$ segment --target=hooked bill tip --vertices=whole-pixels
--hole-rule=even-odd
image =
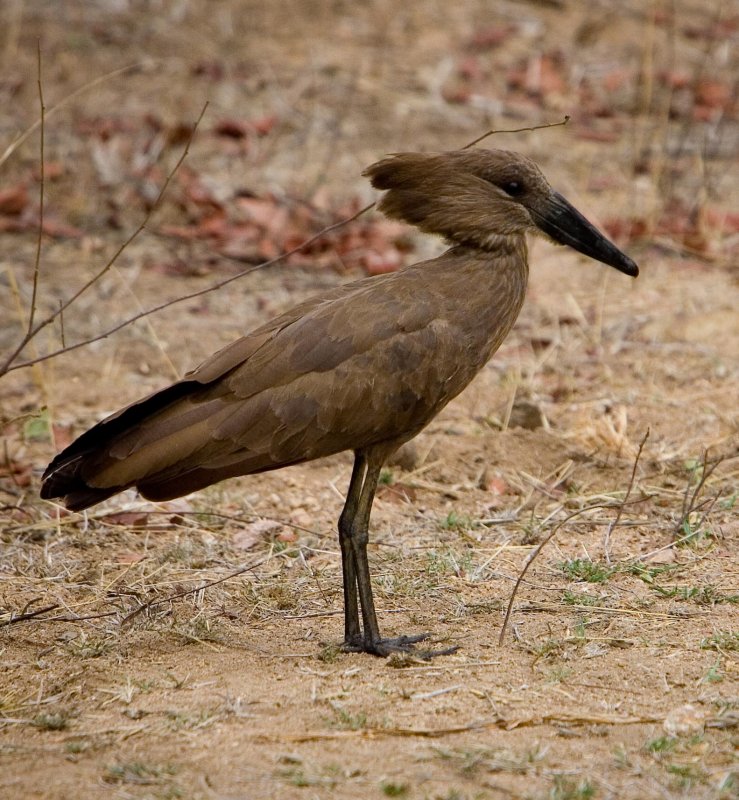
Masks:
[[[546,207],[533,215],[537,226],[558,243],[567,245],[590,257],[614,268],[631,277],[638,277],[639,269],[635,262],[605,236],[559,193],[553,192]]]

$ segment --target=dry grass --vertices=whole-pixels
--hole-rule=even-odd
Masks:
[[[2,378],[3,451],[0,463],[0,793],[21,797],[212,798],[246,797],[575,798],[729,798],[737,794],[737,492],[739,468],[735,236],[704,223],[708,210],[731,210],[733,116],[689,123],[673,114],[683,89],[660,81],[663,72],[722,78],[736,61],[730,36],[717,48],[689,31],[731,18],[706,19],[701,6],[682,1],[668,23],[634,3],[599,28],[600,9],[500,3],[494,17],[502,25],[521,19],[537,34],[501,44],[489,92],[460,107],[446,101],[458,75],[446,52],[468,58],[465,42],[491,20],[489,5],[472,1],[435,7],[443,26],[425,14],[380,2],[341,11],[322,3],[286,22],[271,6],[224,3],[206,18],[191,4],[136,7],[152,25],[145,36],[132,13],[67,5],[66,18],[13,3],[4,11],[5,99],[13,99],[15,131],[32,126],[39,106],[32,80],[13,88],[16,75],[35,74],[35,37],[42,35],[47,108],[125,63],[147,64],[63,105],[46,126],[46,157],[66,165],[60,178],[46,176],[47,212],[85,228],[81,239],[42,241],[37,313],[48,314],[102,268],[143,218],[125,180],[103,185],[122,160],[147,154],[142,131],[98,141],[79,134],[79,123],[115,110],[139,123],[153,109],[171,126],[194,119],[207,98],[212,119],[279,113],[276,131],[244,151],[213,138],[207,115],[187,162],[225,195],[242,187],[312,196],[321,185],[337,204],[366,189],[356,178],[364,165],[389,149],[458,147],[486,128],[530,125],[569,113],[567,99],[552,91],[531,104],[495,104],[508,65],[576,37],[583,50],[572,70],[634,67],[640,77],[613,85],[614,119],[593,123],[597,133],[624,126],[615,143],[579,135],[586,123],[495,142],[530,152],[577,205],[594,218],[644,218],[649,235],[632,249],[644,271],[633,285],[561,250],[533,243],[531,296],[515,331],[475,384],[419,437],[411,464],[389,465],[374,513],[371,557],[382,626],[389,632],[431,631],[440,643],[461,645],[458,653],[430,664],[404,659],[382,661],[340,652],[341,584],[335,525],[349,473],[348,457],[222,484],[183,501],[155,506],[126,495],[80,518],[36,500],[38,473],[59,443],[107,411],[148,391],[303,294],[344,279],[340,274],[280,267],[123,329],[115,337]],[[234,274],[200,245],[145,234],[126,248],[120,262],[64,313],[66,339],[90,338],[118,319]],[[0,347],[9,353],[27,326],[36,240],[32,234],[5,234],[4,279]],[[38,141],[29,136],[2,165],[2,181],[28,180],[38,164]],[[558,530],[524,576],[503,646],[496,643],[513,584],[534,549]],[[697,226],[680,236],[664,229],[664,216],[694,197]],[[152,267],[173,259],[204,265],[205,274],[168,275]],[[160,149],[159,178],[169,175],[183,149],[181,144]],[[182,214],[175,192],[158,213],[172,221]],[[59,346],[59,327],[35,343],[42,353]],[[539,428],[517,427],[534,409]]]

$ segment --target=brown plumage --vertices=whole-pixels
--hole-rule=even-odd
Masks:
[[[378,206],[385,214],[444,237],[451,247],[441,256],[391,274],[358,280],[307,300],[215,354],[180,381],[118,412],[87,431],[53,460],[43,475],[42,498],[61,497],[68,508],[79,511],[134,485],[148,499],[166,501],[230,477],[271,470],[347,450],[355,451],[355,462],[346,503],[339,521],[345,600],[345,647],[383,655],[408,648],[422,637],[381,638],[374,609],[366,551],[370,511],[382,464],[397,447],[412,438],[469,383],[507,336],[523,304],[528,274],[525,232],[536,230],[635,277],[638,268],[551,187],[533,161],[509,151],[473,149],[439,154],[403,153],[384,159],[365,170],[374,187],[386,192]]]

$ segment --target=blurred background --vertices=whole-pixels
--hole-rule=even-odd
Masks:
[[[693,712],[737,708],[728,692],[735,656],[737,458],[739,454],[739,118],[739,10],[735,2],[680,0],[364,0],[3,0],[0,4],[0,649],[0,753],[7,796],[115,797],[235,797],[275,795],[272,787],[346,786],[346,796],[400,796],[453,798],[490,796],[583,797],[732,797],[732,717],[693,738],[671,739],[676,730],[703,731]],[[171,381],[226,343],[314,291],[363,275],[384,273],[440,251],[444,244],[369,212],[293,252],[321,230],[346,220],[376,198],[361,170],[389,152],[458,149],[493,128],[481,146],[520,150],[539,162],[551,183],[641,265],[636,282],[540,239],[532,240],[530,293],[515,330],[480,376],[385,474],[373,519],[373,559],[381,608],[410,613],[415,625],[461,638],[462,656],[493,667],[466,667],[449,698],[450,674],[406,671],[389,682],[383,663],[358,666],[323,642],[339,641],[340,572],[334,530],[350,456],[220,485],[175,504],[153,507],[129,493],[83,519],[37,500],[39,475],[53,453],[105,414]],[[272,709],[276,674],[295,730],[338,727],[351,736],[367,725],[459,724],[500,713],[511,756],[475,756],[481,733],[443,740],[446,749],[401,748],[391,739],[292,742],[284,763],[271,743],[285,734],[284,709]],[[610,561],[592,581],[582,572],[602,560],[606,511],[589,513],[561,531],[524,586],[535,613],[518,615],[515,642],[493,663],[500,606],[531,547],[568,511],[621,498],[630,488],[643,504],[625,509]],[[253,556],[261,569],[173,603],[169,594],[227,574]],[[41,599],[67,621],[3,627]],[[121,623],[140,601],[163,603],[130,626]],[[663,727],[650,723],[682,703],[690,710]],[[604,711],[636,715],[639,725],[608,724]],[[563,710],[587,729],[540,721]],[[292,649],[320,655],[321,663],[290,661]],[[479,795],[479,763],[494,794]],[[378,769],[392,777],[381,792]]]

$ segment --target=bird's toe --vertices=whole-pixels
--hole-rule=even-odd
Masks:
[[[343,648],[350,652],[364,652],[381,657],[388,657],[394,655],[407,655],[417,659],[428,660],[437,656],[452,654],[458,650],[458,646],[437,650],[422,650],[415,647],[415,645],[430,638],[430,634],[425,633],[416,635],[406,636],[405,635],[393,638],[383,638],[375,640],[365,639],[359,642],[355,641],[345,642]]]

